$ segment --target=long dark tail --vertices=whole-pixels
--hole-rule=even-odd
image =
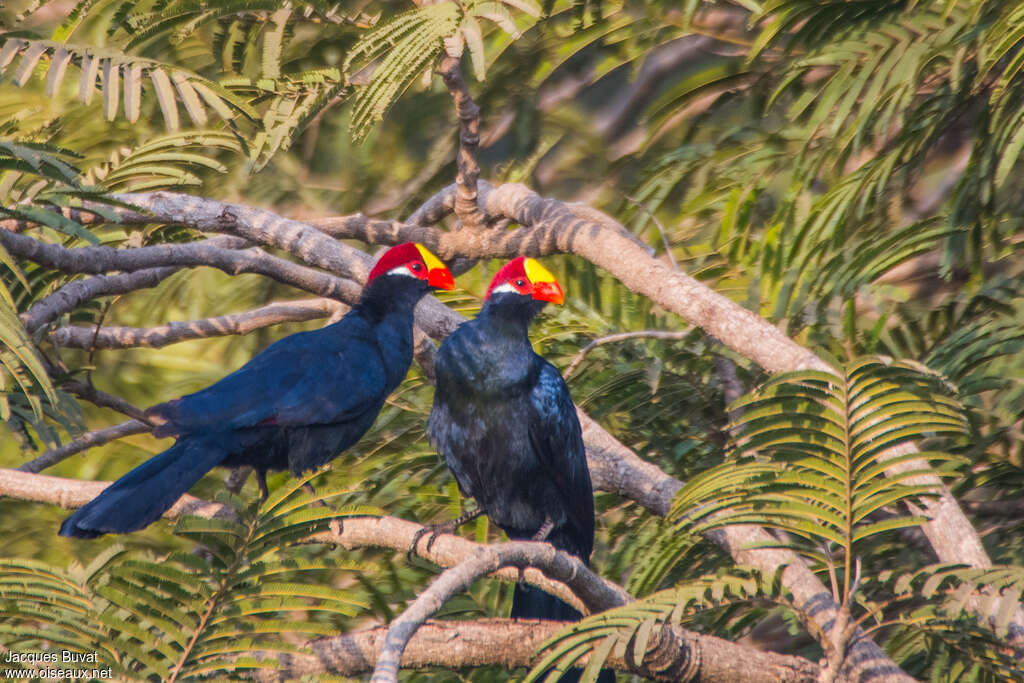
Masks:
[[[550,620],[557,621],[578,621],[582,617],[579,612],[561,600],[536,588],[521,583],[516,585],[513,595],[513,603],[510,616],[513,618]],[[582,669],[572,668],[559,678],[559,683],[575,683],[580,680]],[[615,671],[608,669],[603,669],[597,679],[598,683],[615,683]]]
[[[156,520],[211,469],[224,460],[229,452],[214,439],[194,437],[181,437],[174,446],[137,467],[106,488],[102,493],[65,520],[59,531],[59,535],[83,538],[94,538],[106,533],[126,533],[142,529]]]

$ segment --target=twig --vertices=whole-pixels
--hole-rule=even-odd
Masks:
[[[60,381],[60,388],[98,406],[114,410],[143,423],[150,424],[150,419],[146,416],[144,411],[134,406],[120,397],[104,392],[85,382],[77,380],[61,380],[59,376],[51,370],[50,374]]]
[[[134,419],[110,427],[88,432],[77,438],[53,450],[48,451],[34,459],[17,467],[18,471],[33,473],[37,473],[89,448],[95,447],[126,436],[147,432],[152,426]]]
[[[675,340],[683,340],[692,333],[692,327],[682,331],[647,330],[618,333],[598,338],[589,343],[581,349],[562,373],[564,378],[569,378],[591,350],[601,345],[638,338],[645,338]]]

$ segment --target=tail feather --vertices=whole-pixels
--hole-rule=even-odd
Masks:
[[[142,529],[155,521],[211,469],[222,462],[228,451],[213,440],[181,437],[175,445],[132,470],[105,489],[102,493],[65,520],[59,531],[59,535],[82,538],[93,538],[108,533],[126,533]]]
[[[534,587],[523,584],[517,584],[513,594],[513,603],[510,616],[515,619],[534,619],[558,621],[578,621],[581,617],[580,613],[563,601]],[[558,683],[576,683],[581,679],[582,669],[574,668],[569,670],[558,679]],[[597,678],[597,683],[614,683],[616,679],[614,671],[610,669],[602,669]]]

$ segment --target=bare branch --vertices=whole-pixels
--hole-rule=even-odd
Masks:
[[[411,214],[406,221],[407,225],[422,226],[429,226],[438,223],[447,215],[451,214],[454,210],[454,205],[457,189],[455,185],[451,184],[442,189],[426,201]]]
[[[62,478],[45,475],[0,468],[0,495],[31,501],[58,505],[63,508],[70,509],[81,507],[101,493],[111,483],[103,481],[86,481]],[[167,519],[173,519],[185,515],[196,515],[208,518],[219,518],[237,520],[237,515],[230,507],[201,499],[185,494],[162,516]]]
[[[558,597],[584,612],[588,613],[625,603],[630,598],[620,587],[603,579],[570,556],[565,556],[572,560],[537,555],[537,566],[544,570],[530,568],[521,573],[512,569],[499,569],[493,575],[497,578],[511,582],[522,580]],[[399,552],[406,552],[423,526],[393,517],[346,519],[340,533],[330,531],[311,536],[312,541],[330,543],[349,549],[371,546],[390,548]],[[444,534],[438,536],[428,551],[425,542],[418,545],[415,554],[440,566],[453,567],[472,557],[483,546],[456,535]]]
[[[258,329],[287,322],[299,322],[334,316],[337,312],[347,310],[347,306],[331,299],[311,299],[272,303],[249,311],[190,321],[176,321],[149,328],[110,326],[103,327],[96,331],[93,327],[67,326],[50,331],[50,339],[59,346],[89,349],[114,349],[138,347],[158,348],[183,341],[229,335],[243,335]]]
[[[48,451],[34,459],[18,467],[17,471],[37,473],[89,448],[95,447],[126,436],[147,432],[151,429],[151,425],[133,419],[110,427],[88,432],[77,438],[53,450]]]
[[[149,268],[148,269],[117,275],[100,275],[68,283],[53,293],[36,302],[31,308],[20,316],[28,332],[33,333],[62,315],[74,310],[86,302],[99,297],[125,293],[154,287],[180,269],[176,267]]]
[[[638,338],[645,338],[675,340],[683,340],[692,332],[692,328],[683,331],[646,330],[618,333],[609,335],[595,339],[581,349],[562,373],[564,378],[569,378],[590,351],[602,345]]]
[[[453,100],[460,125],[460,144],[457,160],[456,193],[454,210],[464,228],[477,231],[485,227],[485,217],[478,204],[477,187],[480,171],[477,159],[479,140],[480,111],[470,94],[462,74],[458,57],[447,54],[441,58],[439,70]]]

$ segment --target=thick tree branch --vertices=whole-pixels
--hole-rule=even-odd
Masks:
[[[229,335],[243,335],[258,329],[287,322],[299,322],[334,316],[348,307],[332,299],[318,298],[312,299],[272,303],[249,311],[190,321],[173,321],[162,325],[146,328],[111,326],[101,327],[98,331],[91,327],[77,326],[66,326],[50,331],[50,339],[59,346],[89,349],[113,349],[137,347],[158,348],[183,341]]]
[[[606,666],[658,681],[678,681],[677,671],[695,661],[698,665],[698,680],[725,683],[810,683],[818,678],[818,667],[805,659],[749,649],[715,637],[688,633],[685,637],[673,629],[663,638],[652,638],[642,668],[635,665],[631,647],[624,657],[609,656]],[[404,668],[442,667],[449,670],[489,665],[513,669],[532,666],[539,646],[566,626],[560,622],[500,619],[482,619],[471,621],[427,621],[409,641],[402,658]],[[304,677],[315,678],[322,675],[359,676],[372,671],[389,627],[381,626],[307,643],[313,654],[267,654],[278,662],[274,669],[260,669],[254,678],[265,683],[279,683]]]

